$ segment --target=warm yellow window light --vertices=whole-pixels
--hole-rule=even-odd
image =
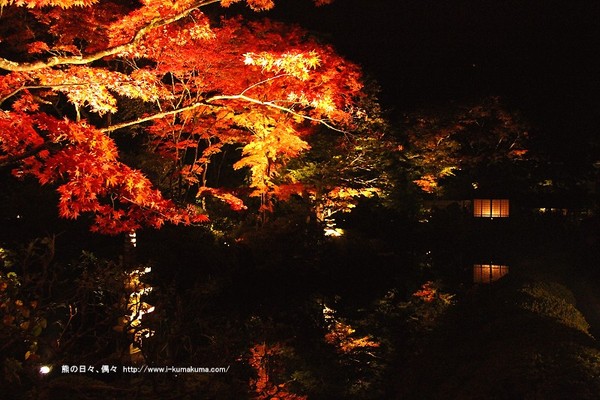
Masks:
[[[509,216],[509,199],[473,199],[473,213],[474,217],[493,218],[504,218]]]
[[[475,264],[473,268],[473,277],[474,283],[488,284],[498,280],[504,276],[509,273],[509,267],[505,265],[487,264]]]

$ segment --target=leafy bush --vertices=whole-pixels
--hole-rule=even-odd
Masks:
[[[124,284],[126,275],[121,264],[96,258],[93,254],[84,252],[78,259],[68,263],[58,262],[55,258],[55,237],[48,237],[35,240],[20,248],[0,251],[0,309],[3,316],[0,322],[0,357],[3,361],[0,377],[0,391],[7,397],[23,398],[26,392],[34,393],[38,385],[44,383],[38,372],[41,365],[53,365],[59,370],[61,364],[78,365],[95,365],[101,360],[119,360],[118,350],[120,342],[125,342],[126,338],[112,329],[126,312],[125,305],[120,300],[126,298]]]
[[[539,281],[524,285],[519,291],[519,296],[517,298],[517,306],[521,308],[535,313],[542,316],[558,320],[563,324],[581,331],[587,333],[589,329],[589,325],[581,313],[575,306],[575,299],[573,294],[564,286],[554,282],[539,282]]]

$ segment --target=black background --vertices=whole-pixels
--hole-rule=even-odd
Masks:
[[[269,18],[296,23],[319,34],[334,45],[341,54],[361,65],[366,73],[377,80],[382,88],[381,101],[393,119],[413,110],[455,103],[476,101],[485,96],[500,96],[506,104],[520,111],[531,124],[550,155],[559,160],[576,163],[597,160],[600,114],[600,3],[594,1],[472,0],[337,0],[331,5],[315,8],[310,0],[287,0],[277,2],[274,10],[264,14]]]

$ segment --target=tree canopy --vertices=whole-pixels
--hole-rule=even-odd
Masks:
[[[434,110],[415,112],[406,116],[405,120],[407,148],[405,154],[416,177],[414,181],[425,193],[439,193],[441,189],[440,182],[445,178],[455,175],[456,171],[471,172],[474,176],[491,166],[509,162],[517,162],[530,158],[527,147],[529,134],[527,125],[518,114],[508,110],[499,97],[489,97],[474,103],[462,105],[449,105],[439,110]]]
[[[350,129],[362,114],[356,104],[362,88],[359,68],[336,54],[331,46],[324,45],[299,28],[270,21],[246,21],[240,17],[217,19],[217,3],[225,7],[240,0],[200,0],[127,2],[83,0],[32,0],[28,1],[1,1],[0,63],[0,167],[11,170],[18,179],[33,176],[43,185],[55,185],[59,195],[58,206],[60,216],[74,219],[83,214],[94,215],[93,230],[113,234],[145,226],[159,227],[166,222],[192,224],[208,220],[205,211],[175,193],[184,190],[198,197],[213,196],[240,210],[247,206],[235,188],[211,187],[206,175],[216,157],[227,145],[239,148],[233,168],[249,171],[247,196],[260,198],[262,209],[269,209],[271,200],[287,182],[274,181],[284,163],[310,148],[305,138],[319,125],[338,130]],[[142,135],[144,144],[159,158],[172,185],[166,190],[120,157],[124,149],[118,139],[124,135]],[[272,0],[246,0],[246,4],[256,12],[274,7]],[[318,6],[329,2],[316,0]]]

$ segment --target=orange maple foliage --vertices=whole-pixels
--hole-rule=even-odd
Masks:
[[[302,396],[289,392],[285,383],[277,384],[273,382],[271,374],[276,364],[274,358],[283,352],[283,346],[278,343],[271,345],[267,345],[263,343],[254,345],[250,350],[249,364],[254,370],[256,374],[256,378],[251,379],[250,384],[255,394],[253,398],[257,400],[274,400],[278,399],[285,400],[306,400],[308,396]]]
[[[380,193],[380,189],[371,187],[356,189],[349,187],[336,186],[320,197],[317,209],[317,217],[321,220],[334,214],[340,212],[349,212],[356,207],[360,198],[370,198]]]
[[[114,131],[143,133],[147,144],[162,161],[172,163],[171,177],[197,192],[199,197],[211,195],[240,210],[246,207],[240,198],[223,188],[210,188],[205,175],[216,157],[228,144],[242,147],[242,154],[232,168],[248,170],[251,196],[261,197],[265,210],[270,207],[270,199],[279,189],[274,179],[287,161],[309,148],[306,139],[317,123],[335,129],[353,126],[352,103],[361,95],[360,70],[336,54],[333,49],[312,39],[301,29],[269,21],[247,22],[241,19],[210,20],[201,10],[214,0],[145,1],[132,3],[108,0],[96,5],[93,0],[21,0],[0,2],[3,8],[0,48],[12,57],[0,59],[0,167],[10,167],[18,178],[32,174],[40,183],[56,185],[59,195],[59,214],[67,218],[76,218],[83,213],[95,214],[94,230],[111,234],[128,231],[144,226],[159,227],[166,222],[191,224],[208,220],[196,208],[166,197],[144,174],[119,159],[119,150],[111,135]],[[272,8],[271,0],[246,0],[247,5],[256,10]],[[123,108],[124,99],[132,99],[142,105],[135,109]],[[240,1],[220,0],[223,7]],[[319,6],[329,1],[315,1]],[[26,25],[25,18],[35,22]]]
[[[416,185],[420,187],[424,192],[428,193],[432,193],[434,192],[436,187],[437,187],[437,182],[436,177],[430,174],[425,174],[427,175],[424,175],[419,179],[413,181]]]
[[[337,347],[338,352],[346,354],[350,353],[358,349],[371,348],[369,349],[375,348],[380,346],[380,343],[375,341],[369,336],[356,337],[354,334],[356,330],[349,325],[340,321],[337,321],[329,327],[329,331],[325,336],[326,342]]]
[[[76,6],[89,6],[93,4],[98,2],[98,0],[0,0],[0,7],[4,7],[10,5],[23,6],[31,8],[37,7],[41,8],[42,7],[52,6],[64,8],[68,8]]]
[[[444,304],[451,304],[452,302],[453,295],[442,292],[439,288],[439,284],[432,281],[428,281],[421,285],[421,289],[412,294],[414,297],[421,300],[426,303],[431,303],[435,301],[438,301]]]

